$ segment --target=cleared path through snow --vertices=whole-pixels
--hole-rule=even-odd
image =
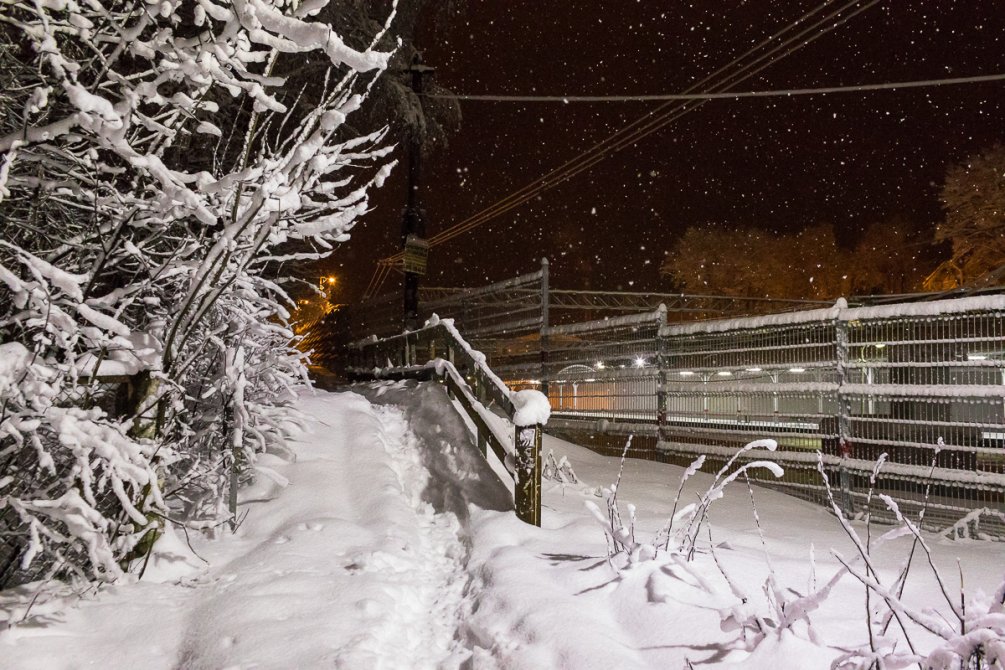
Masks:
[[[459,525],[454,513],[437,511],[422,499],[429,475],[421,462],[415,439],[399,408],[374,406],[357,394],[319,394],[303,397],[298,406],[308,415],[306,432],[293,442],[296,462],[265,455],[260,464],[272,472],[243,494],[246,517],[236,536],[196,545],[210,567],[174,583],[121,585],[104,589],[95,599],[82,601],[62,615],[58,626],[45,621],[0,633],[0,666],[16,668],[232,668],[457,668],[469,655],[458,631],[468,577],[465,570],[466,549],[458,537]],[[162,560],[158,570],[178,567]]]

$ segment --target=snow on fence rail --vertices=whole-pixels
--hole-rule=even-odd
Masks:
[[[485,355],[471,347],[455,328],[452,320],[441,320],[434,315],[421,329],[382,339],[374,337],[351,343],[349,374],[351,379],[437,379],[444,383],[451,398],[455,400],[474,426],[479,449],[487,457],[489,448],[513,477],[516,513],[524,522],[541,526],[541,446],[542,426],[549,420],[550,408],[547,398],[536,390],[512,391],[485,363]],[[508,421],[491,411],[493,405],[501,409]]]

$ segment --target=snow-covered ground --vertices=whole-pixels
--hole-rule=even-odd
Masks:
[[[196,559],[182,537],[168,538],[140,581],[104,587],[80,600],[37,600],[25,616],[31,589],[0,594],[0,620],[15,624],[0,630],[0,667],[21,669],[104,668],[675,668],[697,667],[826,668],[844,649],[867,644],[863,587],[846,574],[810,618],[821,645],[811,645],[805,625],[760,644],[752,655],[736,643],[742,633],[722,624],[722,613],[735,604],[713,559],[750,598],[739,611],[773,618],[762,587],[772,567],[784,599],[823,585],[839,568],[831,548],[851,558],[855,550],[833,516],[821,508],[767,490],[753,489],[764,540],[759,535],[746,485],[735,485],[710,510],[713,558],[706,538],[693,562],[685,565],[666,554],[630,565],[609,562],[606,536],[584,502],[604,504],[603,491],[616,479],[620,461],[547,437],[544,451],[569,459],[580,483],[546,482],[542,529],[517,521],[507,489],[475,450],[462,420],[452,412],[441,386],[385,383],[353,392],[304,394],[300,405],[307,418],[303,435],[294,442],[295,460],[266,455],[260,465],[269,470],[243,496],[244,521],[236,533],[213,540],[191,537]],[[636,538],[653,537],[669,516],[682,469],[646,461],[627,461],[618,498],[637,507]],[[1001,544],[949,541],[929,536],[935,558],[958,592],[961,569],[966,592],[993,591],[1003,578],[1005,551]],[[946,607],[922,556],[916,556],[904,597],[909,604]],[[910,549],[910,538],[899,538],[873,552],[882,581],[889,583]],[[711,476],[698,472],[685,486],[685,501],[708,488]],[[914,631],[914,643],[922,648],[934,642]]]

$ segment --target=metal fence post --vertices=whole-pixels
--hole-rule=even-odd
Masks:
[[[666,441],[667,435],[668,391],[668,362],[669,336],[666,330],[666,314],[665,311],[657,332],[656,344],[657,354],[657,391],[656,395],[657,413],[657,443]]]
[[[851,478],[845,466],[845,462],[850,455],[851,449],[850,433],[851,405],[850,400],[844,391],[847,380],[849,345],[847,323],[839,314],[835,323],[836,355],[836,370],[838,413],[838,444],[841,460],[838,467],[838,477],[841,496],[841,505],[845,514],[851,517],[855,513],[853,500],[851,494]]]
[[[540,345],[540,390],[545,396],[549,396],[548,372],[547,368],[548,356],[548,334],[550,314],[549,291],[549,260],[544,256],[541,260],[541,297],[542,301],[541,312]]]
[[[538,424],[529,426],[516,426],[515,431],[516,463],[515,500],[516,514],[522,521],[540,527],[541,523],[541,473],[542,469],[541,456],[542,426]]]

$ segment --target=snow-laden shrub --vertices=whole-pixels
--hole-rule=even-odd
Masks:
[[[953,589],[934,561],[930,548],[920,529],[921,517],[916,523],[902,514],[896,502],[886,494],[878,496],[895,516],[900,525],[883,536],[913,536],[912,546],[900,572],[892,583],[884,583],[872,563],[871,554],[875,546],[867,534],[865,541],[855,532],[833,500],[828,484],[832,506],[845,531],[852,540],[863,567],[858,567],[855,560],[847,559],[837,552],[833,552],[846,571],[863,585],[865,592],[869,646],[844,653],[834,662],[833,668],[843,670],[881,668],[895,669],[917,666],[930,670],[988,670],[1005,666],[1005,576],[992,596],[980,590],[968,597],[962,582],[962,571],[958,589]],[[942,596],[943,603],[930,603],[920,610],[904,601],[903,596],[915,554],[919,548]],[[913,641],[922,631],[934,636],[938,643],[926,654]],[[878,462],[873,474],[873,483],[885,459],[885,453]],[[930,496],[926,490],[922,518]]]
[[[829,595],[833,587],[840,579],[850,576],[863,585],[868,645],[841,652],[830,665],[836,670],[877,670],[919,667],[928,670],[988,670],[1005,665],[1005,578],[992,596],[980,591],[968,597],[965,591],[961,571],[959,589],[953,589],[936,564],[928,544],[920,529],[929,501],[931,481],[927,487],[917,521],[905,517],[892,497],[876,493],[876,483],[887,458],[883,453],[874,466],[865,503],[864,536],[853,527],[835,498],[821,456],[817,465],[831,510],[855,549],[856,555],[847,558],[835,549],[830,550],[842,567],[821,587],[811,586],[806,596],[790,596],[777,587],[777,575],[772,568],[764,588],[771,612],[769,617],[748,607],[739,608],[732,619],[743,632],[743,647],[755,653],[764,642],[779,642],[782,632],[801,620],[804,624],[803,640],[815,646],[821,646],[808,617]],[[920,609],[907,603],[903,597],[918,550],[942,594],[943,603],[930,602]],[[873,562],[873,554],[882,544],[906,536],[914,538],[900,570],[892,581],[885,581]],[[874,538],[870,512],[874,497],[879,498],[899,522]],[[751,601],[722,571],[735,595],[745,605]],[[926,637],[927,651],[920,649],[918,640]],[[934,471],[939,450],[936,446],[931,466]]]
[[[603,512],[595,503],[586,500],[586,506],[603,529],[607,540],[609,559],[625,559],[630,564],[658,557],[661,551],[682,555],[687,561],[693,559],[701,530],[712,504],[723,497],[726,487],[751,469],[766,469],[776,477],[784,475],[782,468],[772,461],[754,460],[734,468],[739,457],[753,449],[760,448],[774,451],[778,444],[771,439],[753,441],[736,452],[715,475],[712,482],[696,503],[690,503],[678,509],[685,483],[704,466],[705,456],[700,456],[682,473],[670,516],[665,524],[649,542],[638,540],[635,530],[636,506],[626,503],[627,519],[622,518],[618,495],[625,464],[632,440],[630,435],[623,450],[618,476],[610,488],[603,491],[607,508]]]
[[[5,4],[0,47],[0,309],[0,585],[49,571],[93,578],[112,578],[147,548],[165,519],[218,516],[235,483],[253,471],[256,452],[281,444],[288,425],[284,407],[304,373],[304,358],[292,348],[284,267],[318,259],[345,239],[355,220],[368,209],[367,189],[381,184],[391,167],[379,133],[357,138],[345,125],[390,54],[349,48],[318,16],[327,1],[252,0],[222,4],[213,0],[127,0],[113,4],[62,1]],[[280,74],[307,64],[314,69],[293,88]],[[101,380],[114,376],[117,390]]]
[[[726,488],[741,478],[746,483],[751,502],[751,510],[760,534],[760,520],[748,472],[753,469],[765,469],[778,478],[784,474],[780,466],[772,461],[753,460],[737,466],[737,460],[752,449],[776,450],[778,444],[772,440],[757,440],[739,449],[715,474],[711,482],[695,503],[680,506],[685,484],[704,466],[705,456],[700,456],[682,473],[669,518],[651,541],[641,541],[636,534],[634,505],[626,504],[627,519],[623,519],[617,498],[630,441],[622,455],[621,469],[613,486],[605,491],[607,504],[606,514],[593,502],[585,503],[605,531],[610,563],[617,568],[650,565],[660,579],[677,581],[704,592],[709,606],[717,610],[722,630],[737,634],[727,649],[746,655],[765,653],[797,654],[821,645],[810,617],[826,599],[844,572],[840,572],[823,584],[811,583],[804,595],[783,585],[769,562],[769,575],[760,586],[760,596],[750,590],[749,584],[730,575],[720,560],[707,523],[710,507],[725,495]],[[708,536],[707,548],[698,549],[703,529]]]
[[[10,311],[2,327],[20,340],[0,344],[0,466],[0,509],[8,544],[12,536],[21,540],[19,556],[5,556],[7,572],[26,571],[38,557],[49,570],[65,570],[77,576],[114,577],[120,574],[118,559],[130,551],[151,524],[148,512],[164,508],[158,485],[157,464],[169,465],[174,453],[169,446],[130,437],[128,426],[113,420],[91,400],[97,389],[83,377],[77,363],[83,352],[119,351],[132,348],[127,326],[85,304],[83,291],[86,275],[69,274],[31,254],[3,242],[14,264],[0,266],[0,279],[9,291]],[[92,368],[96,361],[86,357]]]
[[[563,455],[560,459],[557,459],[553,450],[549,450],[547,456],[543,459],[542,474],[542,478],[561,484],[578,484],[579,480],[567,457]]]
[[[605,490],[606,512],[592,502],[585,503],[605,532],[611,566],[618,570],[641,569],[673,584],[667,591],[682,587],[702,592],[706,606],[717,610],[722,630],[736,635],[721,648],[741,663],[769,667],[779,658],[797,658],[803,654],[825,654],[835,670],[877,670],[919,667],[928,670],[988,670],[1005,667],[1005,576],[994,593],[966,593],[960,572],[958,586],[939,569],[920,527],[929,501],[929,482],[918,519],[905,517],[892,497],[876,493],[876,483],[887,458],[883,454],[874,466],[865,503],[864,532],[855,529],[836,500],[821,458],[817,465],[832,512],[856,551],[850,558],[831,548],[841,567],[825,579],[818,580],[812,548],[810,554],[810,583],[797,589],[784,583],[765,550],[767,577],[758,584],[752,584],[749,575],[733,576],[720,559],[720,551],[705,523],[709,506],[723,495],[725,486],[742,476],[747,484],[753,516],[762,545],[766,544],[753,491],[744,469],[761,465],[781,474],[766,463],[751,462],[733,470],[735,459],[756,443],[739,452],[718,473],[698,501],[678,509],[685,482],[701,469],[705,458],[699,457],[683,473],[668,521],[651,542],[637,538],[634,506],[627,503],[624,517],[618,497],[628,446],[622,456],[621,469],[613,486]],[[862,584],[869,643],[859,648],[830,648],[820,639],[826,635],[812,619],[841,580],[853,579]],[[914,565],[928,571],[938,586],[942,602],[930,602],[919,608],[903,598]],[[913,539],[899,571],[892,579],[883,578],[872,557],[881,546],[905,536]],[[870,513],[875,498],[890,510],[899,523],[875,534]],[[696,551],[701,528],[707,530],[707,545]],[[932,469],[939,450],[936,446]],[[654,582],[646,579],[647,590]]]

